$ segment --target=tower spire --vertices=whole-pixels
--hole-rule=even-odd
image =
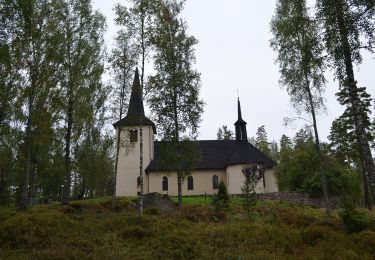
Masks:
[[[240,100],[238,96],[237,100],[238,98],[238,119],[241,119],[242,121],[242,116],[241,111]]]
[[[242,118],[241,108],[239,96],[238,98],[238,118],[234,125],[235,125],[235,130],[236,140],[247,140],[247,135],[246,124],[247,124]]]
[[[143,125],[141,126],[149,125],[153,127],[154,133],[156,133],[156,128],[154,123],[149,119],[145,115],[143,101],[143,92],[142,87],[140,83],[138,67],[135,70],[133,83],[130,98],[128,109],[126,117],[120,120],[113,124],[116,129],[119,126],[136,126]]]
[[[138,68],[136,68],[135,72],[134,77],[131,94],[129,104],[127,116],[137,117],[144,115],[143,96],[143,91],[140,82]]]

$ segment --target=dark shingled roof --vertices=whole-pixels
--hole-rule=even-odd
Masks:
[[[228,166],[238,164],[257,163],[265,165],[267,167],[272,167],[277,164],[271,159],[245,140],[205,140],[203,141],[193,141],[198,145],[200,153],[200,159],[197,163],[194,169],[197,170],[203,170],[224,169]],[[159,147],[160,142],[154,141],[154,159],[150,163],[146,169],[146,172],[158,171],[163,170],[159,165],[160,156]]]
[[[148,125],[152,125],[154,132],[156,132],[156,128],[154,123],[149,119],[145,116],[144,112],[143,99],[142,88],[140,82],[138,68],[136,68],[132,88],[129,104],[128,111],[126,117],[114,123],[113,125],[116,129],[117,126],[127,126]]]

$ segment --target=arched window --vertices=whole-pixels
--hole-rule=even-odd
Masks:
[[[187,180],[187,184],[188,190],[193,190],[194,188],[193,177],[192,176],[188,176]]]
[[[162,191],[168,191],[168,179],[165,175],[162,179]]]
[[[219,184],[219,180],[217,175],[214,175],[212,178],[213,189],[218,189]]]

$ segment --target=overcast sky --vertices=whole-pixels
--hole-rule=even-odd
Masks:
[[[257,128],[264,124],[270,140],[279,140],[283,133],[292,137],[295,133],[305,122],[298,120],[293,125],[284,126],[283,122],[285,117],[293,117],[297,116],[289,102],[289,98],[285,90],[280,88],[278,82],[279,76],[278,65],[274,62],[276,55],[269,46],[269,41],[271,37],[269,26],[275,7],[276,0],[259,1],[239,0],[187,0],[182,16],[187,22],[190,34],[197,38],[199,42],[196,48],[196,54],[197,62],[195,67],[201,74],[201,98],[206,102],[198,139],[204,140],[215,139],[218,128],[222,125],[227,125],[234,132],[234,123],[237,118],[237,88],[241,102],[243,119],[247,122],[247,128],[248,136],[255,136]],[[331,123],[335,118],[342,114],[343,109],[336,100],[335,95],[338,89],[338,83],[332,81],[331,73],[327,73],[328,82],[325,95],[327,111],[319,115],[317,123],[324,141],[329,134]],[[375,94],[375,57],[365,53],[363,62],[356,71],[356,76],[359,86],[365,86],[373,98]],[[124,3],[124,1],[116,0],[94,0],[94,7],[106,16],[108,29],[105,36],[107,48],[109,53],[117,29],[113,24],[114,15],[113,8],[116,3]],[[308,115],[302,116],[309,119]]]

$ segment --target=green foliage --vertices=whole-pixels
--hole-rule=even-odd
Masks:
[[[354,233],[359,232],[369,227],[369,220],[366,214],[358,210],[354,209],[347,208],[340,212],[340,216],[345,226],[348,233]]]
[[[229,130],[227,126],[225,125],[224,125],[218,129],[217,136],[217,140],[229,140],[234,139],[234,135],[233,131]]]
[[[100,13],[92,9],[91,1],[46,1],[42,0],[28,1],[19,1],[5,0],[0,3],[1,28],[0,59],[1,66],[0,77],[0,204],[13,203],[12,199],[16,197],[23,207],[31,206],[36,202],[48,202],[52,200],[61,200],[61,186],[64,182],[64,177],[70,178],[74,174],[74,180],[88,179],[81,174],[84,161],[89,159],[82,156],[76,157],[74,151],[78,150],[87,135],[87,128],[103,129],[105,109],[104,104],[107,98],[107,90],[102,84],[101,79],[104,69],[104,46],[103,36],[105,28],[105,19]],[[112,163],[110,156],[94,157],[90,153],[91,160],[100,160],[104,168]],[[106,173],[99,177],[98,169],[96,176],[97,180],[105,178]],[[92,190],[99,196],[97,184]],[[110,149],[102,142],[98,142],[103,145],[102,149]],[[103,130],[99,139],[105,139]],[[69,184],[74,181],[67,180]]]
[[[151,42],[153,46],[154,53],[153,57],[154,63],[155,75],[149,77],[148,84],[146,85],[148,94],[147,98],[154,121],[158,128],[158,134],[162,140],[172,142],[168,144],[175,150],[169,153],[167,147],[160,151],[161,157],[167,167],[172,169],[177,174],[178,184],[179,206],[182,207],[182,182],[184,178],[190,174],[194,160],[199,157],[194,144],[188,140],[196,139],[198,126],[200,122],[204,103],[199,97],[200,85],[200,74],[193,67],[195,60],[195,54],[194,47],[198,42],[193,36],[189,36],[187,32],[187,26],[184,20],[180,16],[183,7],[184,1],[166,1],[162,0],[156,2],[154,6],[154,26],[151,35]],[[185,150],[189,150],[194,153],[186,153]]]
[[[255,189],[260,180],[264,177],[264,173],[265,171],[264,167],[263,167],[256,165],[248,165],[243,168],[242,172],[244,176],[244,182],[242,187],[241,188],[242,194],[243,200],[244,198],[243,205],[249,217],[253,214],[252,213],[253,208],[256,204],[256,196]]]
[[[223,180],[222,180],[219,182],[218,193],[213,195],[212,199],[212,203],[214,206],[216,211],[218,212],[228,207],[230,199],[228,193],[227,188]]]
[[[256,147],[265,154],[269,156],[271,156],[271,151],[269,145],[268,139],[267,137],[267,133],[264,125],[258,127],[256,135],[255,144]]]
[[[317,174],[317,158],[315,146],[311,133],[306,130],[301,130],[296,135],[293,142],[287,137],[283,136],[280,142],[281,147],[279,164],[276,166],[275,171],[278,177],[278,181],[279,189],[283,191],[297,191],[310,193],[312,195],[319,196],[321,193],[321,184],[319,176]],[[325,171],[328,191],[332,194],[341,195],[353,201],[357,201],[361,195],[361,177],[358,172],[337,160],[328,149],[322,149],[323,166]]]
[[[215,212],[211,205],[202,205],[186,206],[182,209],[159,215],[147,215],[139,216],[136,205],[129,205],[120,212],[112,212],[110,208],[110,197],[90,200],[75,201],[70,205],[62,208],[58,205],[38,206],[26,212],[11,211],[0,214],[0,249],[3,258],[47,258],[51,259],[82,258],[170,259],[223,259],[251,259],[255,257],[261,259],[297,259],[301,258],[312,259],[373,259],[375,255],[374,247],[375,233],[367,229],[359,233],[349,234],[344,231],[338,216],[324,217],[323,210],[306,207],[302,207],[276,202],[260,202],[253,208],[258,216],[251,219],[243,218],[242,207],[232,204],[226,212]],[[64,211],[72,206],[77,207],[75,211]],[[107,203],[109,207],[102,207]],[[374,215],[370,211],[367,215]],[[203,198],[196,197],[197,201]]]

